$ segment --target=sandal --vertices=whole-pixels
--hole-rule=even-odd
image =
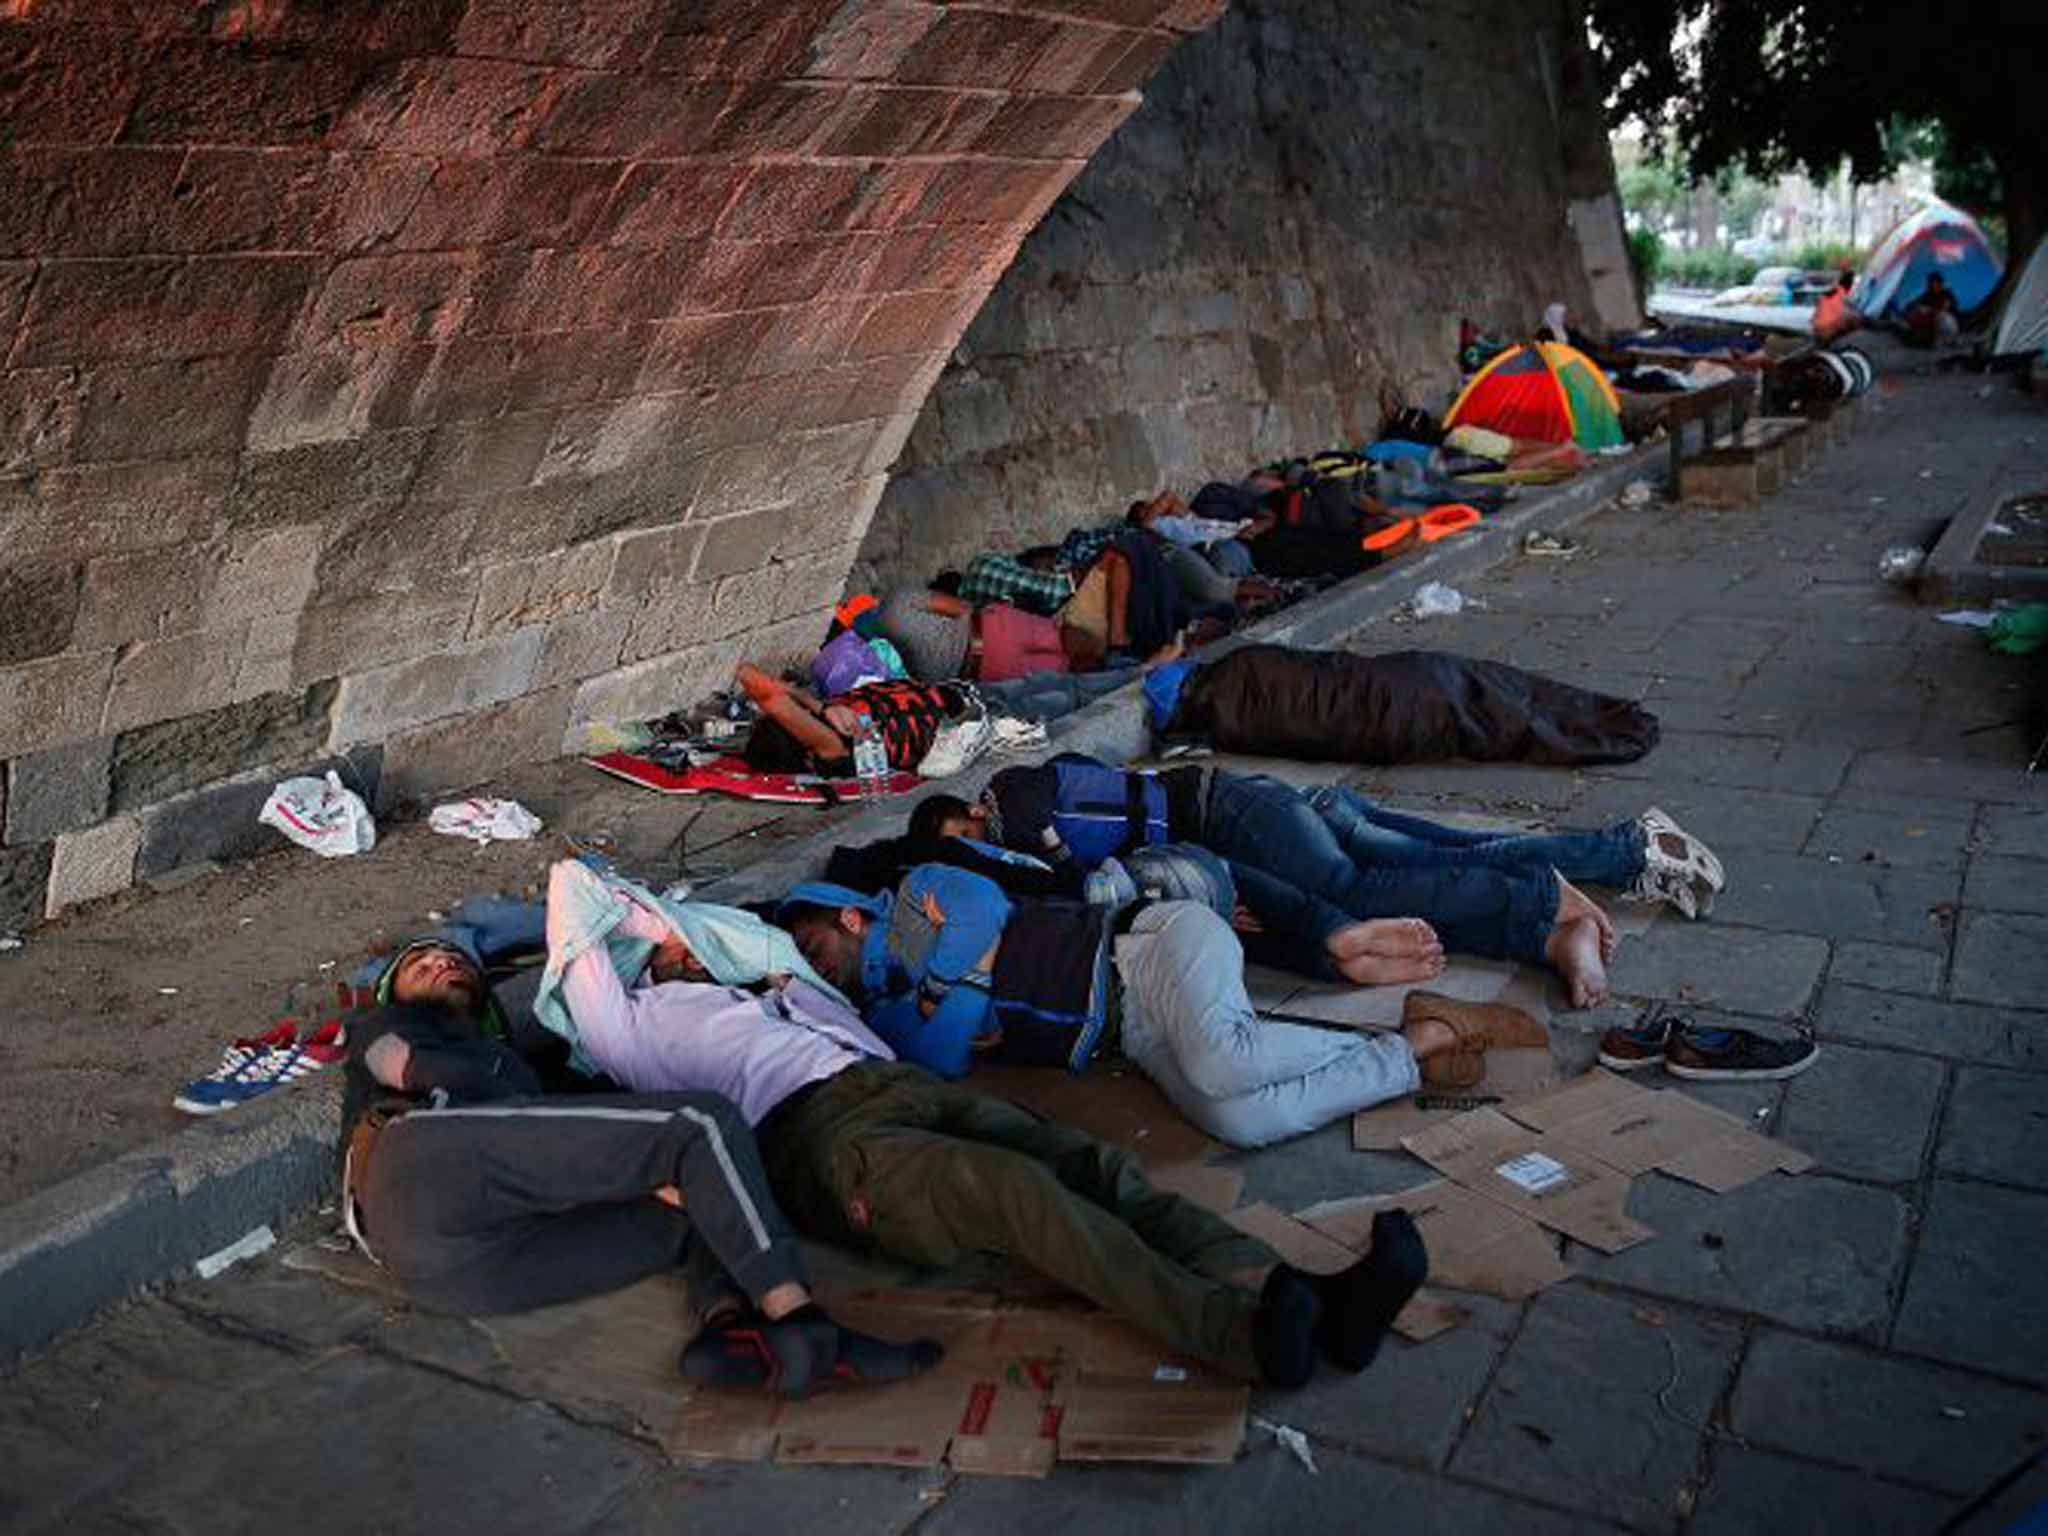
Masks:
[[[1411,990],[1404,1001],[1402,1026],[1432,1021],[1447,1025],[1458,1042],[1452,1051],[1420,1062],[1422,1082],[1431,1087],[1464,1088],[1479,1082],[1485,1075],[1485,1054],[1489,1049],[1542,1047],[1548,1042],[1545,1028],[1531,1014],[1510,1004],[1463,1001],[1432,992]]]
[[[1702,884],[1711,892],[1717,893],[1725,888],[1725,871],[1720,861],[1703,842],[1685,831],[1662,810],[1652,806],[1638,819],[1644,830],[1646,871],[1664,870]]]

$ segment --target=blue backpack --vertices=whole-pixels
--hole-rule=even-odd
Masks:
[[[1005,768],[993,776],[983,794],[997,825],[997,839],[1005,846],[1057,862],[1071,859],[1087,869],[1131,849],[1168,842],[1170,835],[1167,795],[1155,774],[1118,769],[1085,755],[1066,753],[1037,766]]]

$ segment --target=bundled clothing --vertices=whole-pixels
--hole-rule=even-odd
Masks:
[[[1394,764],[1461,758],[1568,766],[1634,761],[1653,749],[1660,733],[1656,717],[1636,702],[1586,690],[1504,664],[1433,651],[1402,651],[1373,656],[1256,644],[1174,672],[1179,691],[1160,729],[1200,738],[1219,749],[1319,761]]]

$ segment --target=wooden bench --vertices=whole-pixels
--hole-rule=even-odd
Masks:
[[[1714,504],[1747,505],[1776,492],[1805,465],[1809,423],[1799,416],[1750,419],[1683,466],[1682,497]]]
[[[1715,440],[1713,418],[1723,415],[1727,422],[1726,435],[1739,434],[1752,409],[1756,394],[1755,375],[1746,375],[1685,394],[1672,396],[1660,415],[1668,435],[1670,461],[1669,466],[1668,494],[1675,498],[1684,494],[1682,469],[1689,426],[1699,422],[1698,440],[1701,450],[1710,451]]]

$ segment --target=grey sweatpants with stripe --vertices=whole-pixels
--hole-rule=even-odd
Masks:
[[[771,1195],[752,1133],[732,1103],[713,1093],[569,1096],[410,1111],[379,1131],[362,1184],[360,1218],[369,1247],[416,1301],[435,1310],[478,1315],[526,1310],[613,1290],[691,1259],[693,1295],[719,1271],[752,1299],[785,1282],[806,1281],[794,1235]],[[685,1203],[680,1211],[653,1197],[655,1188],[679,1187]]]

